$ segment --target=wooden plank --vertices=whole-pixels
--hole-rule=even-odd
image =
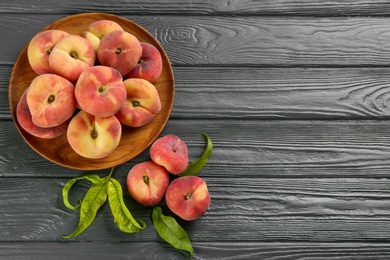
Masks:
[[[8,92],[10,76],[12,71],[12,66],[4,66],[0,65],[0,70],[2,77],[0,77],[0,100],[3,102],[0,102],[0,120],[5,119],[11,119],[11,117],[8,99]]]
[[[224,260],[233,259],[251,260],[256,259],[269,260],[302,259],[307,258],[315,260],[330,259],[366,259],[387,260],[390,256],[390,248],[388,244],[357,243],[263,243],[259,242],[247,243],[237,242],[233,243],[209,242],[205,243],[193,242],[195,253],[194,259]],[[163,243],[153,242],[135,242],[127,243],[91,242],[84,243],[63,243],[49,242],[27,243],[0,243],[0,256],[10,259],[38,259],[40,260],[51,259],[55,253],[57,260],[80,259],[89,259],[92,255],[95,260],[116,259],[185,259],[187,255],[172,248]]]
[[[388,77],[389,69],[349,68],[294,68],[290,69],[279,68],[186,68],[179,67],[174,69],[176,81],[176,99],[172,117],[177,118],[229,118],[236,119],[240,118],[263,119],[364,119],[377,118],[384,119],[389,117],[390,111],[388,102],[389,92],[389,82]]]
[[[114,259],[118,260],[125,259],[173,259],[186,259],[190,255],[178,250],[177,250],[163,242],[112,242],[102,242],[90,241],[85,243],[63,243],[53,242],[23,243],[14,242],[12,243],[0,243],[0,257],[7,259],[52,260],[54,255],[56,260],[81,259],[94,259],[99,260]],[[202,247],[199,247],[199,251],[203,249]],[[207,251],[212,253],[212,249]],[[200,259],[195,257],[192,259]],[[386,252],[382,251],[383,255]],[[376,254],[381,256],[381,253]]]
[[[157,14],[198,15],[255,15],[259,16],[270,15],[292,15],[321,16],[380,15],[388,15],[390,8],[387,1],[381,0],[367,1],[363,0],[350,2],[351,1],[328,1],[314,0],[309,2],[298,0],[253,1],[247,0],[220,0],[208,1],[200,0],[184,2],[176,0],[157,0],[145,2],[141,2],[133,0],[122,1],[116,5],[107,1],[98,3],[92,0],[81,1],[73,0],[68,1],[48,0],[36,2],[15,1],[0,3],[0,12],[13,13],[37,13],[41,14],[50,13],[100,12],[107,12],[123,14],[132,14],[136,15],[140,14],[149,15]]]
[[[212,201],[209,209],[205,215],[195,221],[187,222],[178,220],[193,242],[274,242],[366,242],[379,243],[390,239],[389,229],[390,225],[389,213],[390,205],[389,179],[363,178],[269,178],[234,176],[222,178],[208,174],[199,175],[206,180]],[[61,190],[68,178],[36,178],[4,178],[0,183],[0,242],[19,241],[66,241],[60,236],[69,234],[76,228],[80,212],[67,209],[62,202]],[[113,176],[123,184],[125,202],[135,218],[145,220],[147,228],[136,234],[123,233],[115,225],[108,204],[103,206],[91,226],[77,238],[70,240],[84,242],[91,241],[114,242],[150,242],[159,241],[151,220],[152,208],[143,206],[135,202],[126,191],[124,171]],[[74,204],[84,195],[88,186],[87,182],[82,182],[72,190],[70,200]],[[163,214],[172,215],[162,201]]]
[[[286,121],[242,120],[177,120],[171,119],[161,135],[172,133],[177,135],[188,143],[191,161],[199,157],[204,149],[205,143],[201,132],[208,133],[214,144],[213,154],[203,171],[207,176],[224,177],[238,176],[243,177],[332,177],[336,178],[353,177],[368,177],[387,178],[390,165],[390,150],[389,121]],[[46,160],[32,150],[23,140],[15,128],[12,121],[2,121],[2,126],[0,130],[0,176],[7,177],[30,177],[34,176],[55,177],[76,177],[83,172],[60,167]],[[135,163],[150,159],[148,149],[133,161],[123,164],[124,168],[129,169]],[[106,170],[100,172],[106,174]]]
[[[159,0],[144,2],[130,0],[116,5],[106,2],[44,0],[34,4],[17,1],[0,3],[0,28],[7,32],[7,41],[0,42],[0,70],[5,77],[0,77],[0,100],[7,101],[7,83],[12,65],[20,50],[35,33],[50,22],[69,14],[91,11],[107,11],[123,15],[138,22],[153,33],[166,49],[174,66],[177,85],[176,103],[171,119],[163,133],[176,133],[188,142],[192,160],[198,157],[204,149],[203,131],[209,133],[214,143],[214,151],[209,163],[200,175],[207,180],[212,197],[212,206],[203,218],[191,223],[181,221],[194,243],[196,255],[193,259],[389,259],[389,181],[388,176],[389,160],[388,58],[388,15],[390,6],[384,0],[347,2],[323,1],[232,1],[228,0],[183,2]],[[151,228],[150,209],[136,204],[126,193],[125,200],[135,216],[146,221],[149,228],[140,234],[128,235],[116,230],[107,204],[99,213],[97,219],[86,233],[71,242],[65,241],[59,236],[72,232],[77,223],[77,213],[66,209],[62,203],[61,190],[68,179],[87,173],[63,168],[46,161],[25,144],[11,122],[6,101],[0,104],[0,259],[52,259],[54,254],[58,258],[127,259],[131,257],[151,259],[182,259],[187,256],[165,244]],[[123,184],[129,167],[149,158],[146,150],[140,157],[119,167],[115,175]],[[70,196],[74,203],[86,190],[87,184],[82,182]],[[239,52],[241,42],[246,46]],[[109,172],[98,171],[102,176]]]
[[[390,119],[389,90],[389,68],[251,68],[215,67],[209,68],[175,67],[175,102],[171,118],[195,118],[264,119]],[[8,85],[12,67],[3,64],[0,69],[7,76],[0,79],[0,100],[8,100]],[[1,102],[0,107],[0,118],[11,119],[8,102]]]
[[[131,19],[147,29],[162,44],[170,58],[173,65],[190,66],[214,66],[218,64],[240,66],[301,66],[305,67],[320,66],[388,66],[390,55],[390,49],[388,25],[390,22],[389,18],[358,17],[354,18],[272,17],[261,17],[189,16],[185,17],[171,16],[148,16],[124,15],[125,18]],[[7,37],[7,41],[0,41],[0,64],[13,64],[19,52],[36,33],[47,25],[65,16],[52,14],[38,16],[34,14],[5,14],[0,17],[0,29]]]

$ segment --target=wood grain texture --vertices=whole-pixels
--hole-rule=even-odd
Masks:
[[[178,220],[193,242],[205,242],[209,241],[230,243],[237,242],[323,242],[390,242],[390,235],[388,231],[390,224],[389,213],[390,205],[389,180],[379,179],[342,178],[338,179],[320,178],[264,178],[239,177],[221,178],[208,175],[201,175],[207,182],[212,201],[209,209],[202,218],[189,222]],[[67,209],[62,202],[61,190],[68,179],[57,178],[53,179],[44,178],[3,179],[0,185],[0,230],[2,242],[41,241],[66,241],[60,237],[70,233],[77,227],[79,212]],[[152,208],[146,208],[133,200],[128,193],[124,191],[124,199],[132,214],[136,218],[144,220],[147,226],[142,232],[134,234],[123,233],[115,225],[107,203],[101,208],[95,220],[87,230],[75,239],[69,240],[82,242],[93,241],[130,243],[135,242],[155,242],[160,241],[151,221]],[[75,204],[85,193],[89,186],[87,182],[83,182],[71,190],[70,201]],[[125,190],[125,172],[119,171],[114,177],[122,183]],[[161,206],[165,214],[171,215],[162,201]]]
[[[204,175],[225,178],[233,176],[248,177],[301,177],[305,178],[322,177],[344,178],[357,176],[387,178],[390,161],[390,137],[388,133],[390,125],[388,121],[281,121],[221,120],[175,120],[171,119],[161,135],[172,133],[179,136],[188,143],[190,160],[196,160],[202,153],[206,142],[200,132],[208,133],[214,145],[213,155],[204,170]],[[2,121],[3,126],[0,130],[0,135],[2,142],[0,146],[0,175],[7,177],[32,177],[37,176],[54,177],[75,177],[83,172],[63,168],[46,160],[32,150],[22,139],[10,120],[6,123]],[[129,168],[135,163],[150,159],[148,149],[134,160],[122,165]],[[104,173],[108,170],[98,171]]]
[[[179,251],[162,242],[133,242],[129,243],[113,242],[91,242],[84,243],[74,242],[66,243],[45,242],[37,243],[0,243],[0,257],[4,257],[6,259],[13,259],[18,260],[22,259],[35,260],[52,260],[55,251],[55,259],[61,260],[76,259],[74,260],[89,259],[103,260],[110,259],[116,259],[120,260],[125,259],[147,259],[152,260],[157,259],[188,259],[189,255]],[[192,259],[198,259],[196,257]]]
[[[250,119],[390,119],[390,81],[388,68],[252,68],[214,67],[208,68],[174,67],[175,84],[176,88],[174,107],[170,118],[179,118],[196,119],[203,118]],[[0,98],[4,100],[8,99],[8,79],[0,79]],[[11,119],[8,103],[2,102],[0,106],[0,118]],[[10,73],[11,67],[6,65],[0,68],[5,73]]]
[[[170,16],[147,16],[123,15],[124,18],[130,19],[147,29],[160,42],[167,53],[173,65],[198,66],[232,65],[237,66],[271,66],[275,67],[296,66],[310,67],[315,66],[388,66],[390,57],[390,44],[388,40],[390,33],[388,26],[390,19],[386,18],[361,17],[357,18],[269,17],[258,17],[190,16],[186,17]],[[0,28],[7,36],[7,41],[0,41],[0,64],[12,64],[21,50],[38,31],[57,20],[66,16],[53,14],[37,16],[32,14],[21,15],[7,14],[0,17]]]
[[[236,259],[251,260],[255,259],[270,260],[301,259],[306,259],[319,260],[326,259],[335,260],[344,259],[365,260],[369,259],[376,260],[385,260],[389,258],[390,254],[389,245],[384,243],[380,244],[360,243],[266,243],[259,242],[247,243],[206,242],[208,243],[195,242],[193,245],[196,253],[192,259],[205,260],[225,260]],[[32,243],[25,243],[0,243],[0,256],[10,259],[14,259],[51,260],[53,257],[52,252],[56,252],[56,259],[60,260],[77,259],[88,259],[105,260],[109,258],[114,258],[119,260],[126,259],[187,259],[188,255],[171,248],[163,243],[151,242],[112,243],[108,242],[70,243],[54,243],[50,242]]]
[[[11,115],[10,110],[8,99],[8,94],[9,82],[12,69],[12,66],[1,66],[0,64],[0,70],[2,77],[0,77],[0,100],[4,101],[0,103],[0,119],[12,119]]]
[[[323,68],[294,68],[290,69],[272,68],[175,68],[177,90],[175,106],[172,117],[177,118],[223,118],[236,119],[240,118],[263,119],[370,119],[375,118],[386,119],[390,115],[389,100],[390,95],[389,88],[389,69]]]
[[[93,12],[114,13],[136,22],[148,30],[166,50],[174,69],[176,91],[175,102],[170,119],[161,135],[175,133],[188,143],[191,162],[202,154],[205,142],[201,132],[208,133],[214,145],[212,156],[200,175],[207,181],[212,199],[211,207],[203,217],[193,222],[179,221],[188,233],[195,249],[194,259],[251,259],[280,260],[284,259],[379,260],[390,259],[390,195],[389,78],[389,19],[390,5],[385,0],[331,1],[314,1],[288,0],[264,1],[240,0],[192,1],[163,0],[139,1],[45,0],[33,3],[25,0],[0,2],[0,32],[6,36],[0,43],[0,142],[0,259],[105,259],[185,259],[189,256],[173,248],[163,241],[153,229],[150,217],[151,209],[138,204],[125,192],[125,201],[134,216],[145,220],[148,227],[142,233],[129,235],[117,230],[107,204],[100,210],[96,219],[87,231],[73,240],[63,240],[61,236],[72,232],[78,223],[78,213],[67,209],[62,202],[61,189],[69,179],[91,172],[67,169],[48,161],[33,151],[23,140],[12,121],[8,106],[8,83],[14,63],[20,51],[37,32],[54,21],[76,13]],[[124,186],[128,170],[137,163],[150,159],[146,150],[138,157],[117,167],[114,177]],[[75,204],[89,186],[87,182],[80,182],[71,193],[69,198]],[[107,169],[92,172],[104,176],[110,173]],[[168,214],[166,204],[161,202],[162,209]]]
[[[365,0],[353,1],[328,1],[314,0],[309,2],[300,0],[286,0],[264,1],[242,0],[214,0],[210,1],[200,0],[185,1],[171,0],[157,0],[144,2],[140,2],[136,0],[127,0],[114,3],[108,2],[98,2],[91,0],[81,2],[76,0],[61,1],[57,0],[43,0],[33,3],[27,2],[22,4],[14,1],[10,3],[0,3],[0,11],[10,13],[36,13],[40,14],[51,13],[63,13],[86,12],[96,11],[105,12],[133,14],[137,15],[141,14],[148,15],[158,14],[193,15],[228,15],[241,16],[250,15],[265,16],[276,15],[329,16],[386,15],[390,9],[388,2],[384,0],[379,0],[369,1]]]

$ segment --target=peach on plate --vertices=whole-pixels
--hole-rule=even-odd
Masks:
[[[174,213],[181,218],[188,221],[197,219],[205,213],[209,207],[210,203],[210,197],[206,182],[201,178],[197,176],[183,176],[173,180],[169,185],[166,191],[165,198],[168,208]]]
[[[53,29],[49,30],[42,31],[36,34],[31,40],[28,46],[27,53],[28,60],[31,67],[38,75],[46,73],[51,73],[52,71],[49,64],[49,57],[54,46],[64,37],[70,34],[62,30],[57,30]]]
[[[130,78],[132,79],[127,79],[123,82],[127,92],[127,97],[125,102],[119,111],[116,115],[121,122],[122,123],[128,126],[135,127],[139,127],[145,125],[151,121],[161,109],[161,103],[158,92],[155,86],[151,83],[146,80],[142,79],[134,78]]]
[[[27,102],[32,118],[34,124],[40,127],[54,127],[60,125],[72,116],[76,108],[77,104],[74,94],[74,86],[71,82],[64,78],[55,74],[41,74],[34,78],[30,84],[26,96]]]
[[[26,93],[27,95],[28,87],[22,95],[22,96],[18,103],[16,111],[16,117],[21,127],[28,133],[36,137],[47,139],[51,139],[59,136],[65,133],[69,122],[68,120],[58,126],[54,127],[46,128],[39,127],[32,122],[32,118],[27,102]]]
[[[96,55],[92,45],[88,40],[80,36],[76,35],[68,35],[59,41],[54,47],[49,57],[49,61],[50,67],[54,73],[62,76],[72,82],[76,82],[79,76],[85,69],[94,65],[96,57]]]
[[[169,174],[166,169],[162,166],[158,165],[152,161],[146,161],[141,163],[136,164],[128,173],[126,181],[128,190],[131,196],[137,201],[143,205],[147,205],[152,206],[157,204],[164,198],[165,192],[169,184]]]
[[[104,19],[105,20],[100,20],[92,23],[88,26],[82,35],[82,37],[86,38],[92,45],[95,51],[96,52],[97,52],[100,42],[101,38],[107,34],[107,33],[112,31],[119,30],[123,31],[123,28],[117,23],[113,21]]]
[[[141,78],[146,80],[152,83],[157,80],[161,73],[162,69],[162,58],[160,53],[158,49],[153,45],[145,42],[141,42],[142,53],[137,65],[126,75],[126,78]]]
[[[122,75],[116,69],[106,66],[93,66],[88,68],[81,73],[75,87],[75,94],[79,107],[88,113],[100,117],[104,117],[116,114],[122,107],[126,99],[127,94]]]
[[[122,127],[116,116],[100,117],[96,117],[82,110],[80,110],[70,121],[67,131],[67,139],[69,144],[76,153],[86,158],[97,159],[106,157],[113,153],[119,144],[122,132]]]
[[[101,40],[98,49],[97,55],[99,62],[103,65],[115,68],[115,69],[119,70],[122,75],[123,76],[132,70],[137,64],[142,53],[141,45],[138,39],[132,34],[128,32],[124,31],[117,30],[107,33]]]
[[[177,175],[181,173],[185,170],[188,165],[188,148],[185,142],[177,136],[172,134],[168,134],[156,140],[152,145],[150,149],[150,156],[152,160],[156,163],[165,167],[171,174]]]
[[[89,170],[106,169],[109,167],[116,166],[133,159],[150,146],[164,128],[172,110],[175,89],[174,78],[174,74],[168,56],[153,35],[147,32],[147,30],[135,22],[120,16],[110,14],[98,13],[82,13],[65,17],[47,25],[42,30],[56,29],[63,30],[69,33],[81,36],[88,26],[95,21],[104,20],[111,20],[116,22],[121,25],[124,30],[133,34],[134,36],[143,41],[151,43],[159,49],[161,53],[164,66],[156,86],[159,91],[160,97],[163,102],[161,111],[156,116],[152,123],[137,129],[125,126],[122,136],[120,144],[113,154],[103,159],[96,160],[92,159],[82,158],[69,146],[65,135],[63,135],[53,141],[49,140],[41,140],[29,134],[21,127],[16,119],[16,108],[23,92],[37,74],[32,70],[27,58],[27,50],[28,44],[23,48],[16,59],[10,75],[8,91],[8,99],[10,111],[16,127],[24,141],[35,151],[51,162],[73,169],[84,170]],[[94,65],[100,65],[96,59]],[[57,152],[60,148],[62,152]],[[31,38],[36,34],[35,32]],[[63,63],[67,66],[66,62]]]

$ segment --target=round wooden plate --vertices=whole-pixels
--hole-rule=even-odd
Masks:
[[[46,27],[42,30],[55,29],[63,30],[71,34],[81,35],[90,23],[105,19],[114,21],[121,25],[125,31],[131,33],[141,41],[150,43],[157,47],[162,56],[163,64],[162,72],[159,78],[153,83],[157,89],[160,96],[162,106],[161,110],[151,122],[144,126],[139,128],[134,128],[123,126],[121,140],[116,150],[110,155],[102,159],[91,159],[85,158],[75,153],[68,143],[65,134],[53,139],[44,139],[35,137],[26,132],[20,125],[16,118],[16,107],[24,91],[30,84],[33,79],[37,76],[29,64],[27,54],[28,43],[21,52],[16,61],[10,78],[9,91],[9,100],[10,110],[15,124],[21,135],[30,146],[39,154],[45,158],[59,165],[73,169],[82,170],[96,170],[110,168],[119,165],[132,159],[137,156],[149,147],[160,134],[164,128],[168,120],[173,106],[175,89],[173,71],[166,53],[156,39],[146,30],[137,24],[125,18],[110,14],[100,13],[86,13],[69,16],[59,20]]]

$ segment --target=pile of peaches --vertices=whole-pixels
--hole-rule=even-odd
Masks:
[[[176,135],[172,134],[168,134],[156,140],[151,146],[149,151],[151,160],[139,163],[133,166],[128,173],[126,182],[128,191],[134,199],[143,205],[148,206],[155,206],[164,198],[169,209],[175,214],[181,218],[188,221],[194,220],[200,217],[207,211],[210,204],[210,197],[206,181],[199,177],[194,175],[182,175],[188,166],[188,148],[186,143]],[[170,175],[177,176],[170,182]]]
[[[28,46],[27,53],[29,64],[37,75],[26,89],[17,106],[16,117],[21,127],[27,132],[36,137],[50,139],[66,134],[68,143],[76,153],[86,158],[96,159],[108,156],[116,149],[120,142],[122,131],[122,124],[132,127],[140,127],[150,122],[161,109],[159,93],[153,84],[160,75],[162,70],[162,59],[161,54],[156,47],[148,43],[139,41],[134,35],[126,31],[118,24],[110,20],[100,20],[90,24],[80,36],[60,30],[49,30],[41,31],[32,38]]]

